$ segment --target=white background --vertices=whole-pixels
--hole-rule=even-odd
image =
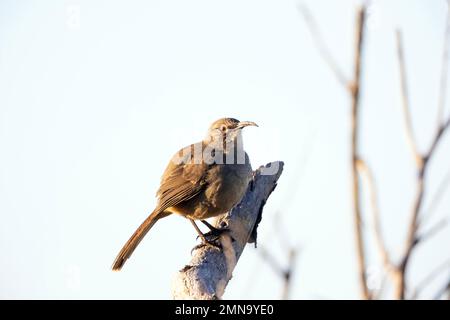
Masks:
[[[137,299],[170,298],[171,278],[189,261],[191,248],[195,245],[195,231],[184,219],[172,216],[157,223],[119,274],[109,268],[119,249],[155,205],[154,194],[167,161],[176,150],[203,137],[210,122],[224,116],[257,122],[261,127],[245,129],[244,141],[254,167],[276,160],[284,160],[285,169],[278,186],[266,206],[259,232],[259,242],[283,263],[287,260],[273,218],[281,213],[281,234],[300,249],[290,298],[358,298],[349,173],[349,98],[319,55],[295,0],[163,1],[26,1],[0,0],[0,298],[133,298]],[[446,6],[443,0],[373,1],[369,13],[362,82],[362,116],[361,151],[373,167],[377,179],[385,236],[395,259],[401,252],[414,192],[414,168],[403,132],[394,33],[397,26],[403,30],[414,125],[421,149],[426,150],[434,130]],[[355,12],[358,1],[305,1],[314,14],[330,50],[348,78],[351,74]],[[280,279],[254,248],[248,245],[226,291],[225,298],[280,298],[282,287]],[[448,228],[415,252],[408,277],[415,283],[448,257],[450,236]],[[426,204],[450,165],[449,138],[445,137],[431,166]],[[426,226],[449,214],[450,205],[448,192]],[[377,256],[370,236],[370,270],[375,286],[379,285]],[[424,295],[429,297],[448,277],[448,271],[435,281]],[[365,228],[371,229],[371,220],[365,220]]]

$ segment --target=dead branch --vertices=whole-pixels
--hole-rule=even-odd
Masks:
[[[328,65],[339,81],[348,91],[351,97],[351,161],[352,183],[353,208],[358,270],[358,276],[363,299],[370,299],[371,297],[367,284],[366,269],[366,259],[361,218],[360,199],[360,189],[357,169],[357,165],[359,157],[358,150],[359,117],[360,97],[361,58],[364,36],[364,28],[366,13],[366,7],[362,6],[357,10],[357,14],[355,28],[355,41],[353,71],[353,77],[351,81],[346,80],[343,74],[325,45],[323,41],[315,21],[307,7],[303,5],[299,8],[303,15],[316,46],[322,57]]]
[[[297,256],[298,254],[297,250],[295,248],[291,248],[288,253],[288,265],[285,272],[284,277],[284,282],[282,294],[282,299],[285,300],[289,299],[289,297],[292,285],[292,277],[295,269]]]
[[[434,155],[438,145],[450,125],[450,116],[445,120],[444,110],[446,99],[449,47],[450,41],[450,9],[448,11],[440,80],[438,114],[438,124],[433,138],[428,150],[421,152],[415,138],[413,123],[411,116],[404,51],[402,41],[401,33],[397,30],[397,55],[400,77],[403,116],[407,142],[416,166],[416,192],[414,197],[404,250],[399,265],[394,265],[390,258],[381,233],[380,221],[373,178],[367,164],[359,158],[358,149],[360,72],[361,64],[361,53],[364,34],[365,7],[359,8],[356,26],[356,33],[353,80],[348,82],[336,64],[332,56],[325,46],[314,19],[306,7],[302,5],[301,10],[317,47],[323,58],[338,79],[351,93],[351,146],[352,168],[352,185],[356,243],[360,284],[363,298],[370,299],[371,295],[367,287],[367,281],[365,273],[366,263],[363,236],[363,231],[361,226],[360,189],[358,177],[358,169],[367,183],[371,197],[372,210],[374,221],[374,232],[385,270],[389,273],[394,283],[395,297],[404,300],[406,293],[406,273],[409,261],[413,251],[417,244],[424,241],[443,229],[444,223],[435,226],[419,236],[418,231],[420,224],[419,216],[423,209],[423,202],[426,189],[426,178],[430,160]],[[449,179],[446,178],[439,187],[431,205],[436,205],[444,191]],[[450,8],[450,0],[447,1]]]
[[[416,194],[414,198],[410,222],[407,233],[407,237],[404,252],[400,263],[398,267],[398,280],[395,286],[395,296],[399,299],[405,299],[406,275],[407,267],[412,253],[415,247],[419,242],[419,238],[416,234],[420,224],[419,215],[422,210],[424,196],[426,190],[425,186],[427,171],[429,168],[430,159],[432,158],[439,143],[444,134],[450,125],[450,117],[445,121],[439,122],[435,135],[427,152],[422,155],[417,149],[417,147],[413,147],[413,154],[416,164]],[[409,113],[408,105],[404,102],[404,116],[408,124],[406,125],[407,139],[411,140],[410,145],[417,146],[416,142],[412,133],[412,129],[410,116],[405,113]],[[402,39],[398,31],[397,36],[398,62],[401,70],[404,69],[404,60]],[[404,100],[407,101],[406,92],[407,94],[406,82],[404,78],[404,73],[401,72],[402,94]]]
[[[370,293],[367,285],[366,268],[366,259],[364,247],[363,233],[361,220],[360,197],[361,199],[357,167],[359,157],[358,148],[359,126],[360,91],[361,59],[361,54],[363,45],[365,14],[365,7],[360,7],[357,13],[356,28],[356,35],[354,57],[354,71],[352,83],[350,87],[351,97],[351,144],[352,180],[353,206],[357,254],[358,260],[358,271],[362,297],[365,299],[370,299]]]
[[[427,240],[433,236],[434,236],[439,233],[439,231],[443,230],[448,224],[448,219],[442,219],[438,222],[428,230],[417,236],[417,242],[420,243],[425,242],[423,241]]]
[[[283,288],[281,298],[283,300],[287,300],[289,297],[292,282],[292,278],[295,268],[296,259],[298,254],[298,248],[288,248],[288,260],[286,268],[281,266],[281,265],[273,255],[271,255],[269,251],[264,248],[260,248],[259,252],[261,256],[268,264],[277,275],[283,279]]]
[[[174,280],[172,292],[174,299],[197,299],[208,300],[221,298],[228,283],[232,276],[233,271],[247,243],[256,242],[256,228],[261,218],[263,208],[268,198],[275,187],[284,167],[282,162],[276,162],[267,165],[255,171],[254,178],[241,202],[228,213],[215,221],[215,226],[220,228],[227,227],[230,231],[219,236],[222,249],[209,246],[194,248],[194,254],[189,264],[177,273]],[[270,168],[279,168],[272,174],[264,174]]]
[[[397,47],[397,54],[399,70],[400,77],[401,93],[403,111],[403,115],[406,135],[407,141],[413,157],[416,162],[416,166],[421,166],[423,159],[419,152],[414,133],[410,109],[406,71],[403,46],[402,43],[402,37],[401,33],[398,29],[396,33]]]
[[[419,222],[421,225],[425,223],[430,220],[431,216],[436,212],[437,206],[438,206],[450,183],[450,171],[449,169],[441,181],[435,193],[431,198],[430,205],[423,211],[427,213],[427,214],[424,218],[419,217]]]
[[[450,268],[450,259],[448,259],[439,265],[426,276],[419,283],[416,287],[414,291],[413,298],[416,299],[420,294],[434,279],[440,275],[442,271],[449,270]]]
[[[372,216],[373,218],[373,226],[375,239],[378,249],[379,254],[385,269],[388,273],[394,266],[391,260],[386,244],[385,244],[381,226],[381,220],[378,203],[375,180],[371,170],[367,163],[363,160],[359,159],[357,166],[360,174],[363,179],[366,183],[366,188],[368,189],[370,198]]]
[[[433,299],[436,300],[437,300],[441,299],[446,292],[447,292],[448,295],[446,299],[449,300],[450,300],[450,280],[448,280],[446,284],[437,292]]]

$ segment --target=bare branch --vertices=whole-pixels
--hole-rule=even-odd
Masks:
[[[284,277],[284,282],[282,294],[282,298],[283,300],[287,300],[289,298],[290,292],[292,285],[292,276],[295,269],[296,262],[297,256],[297,250],[293,248],[289,249],[288,266],[285,272]]]
[[[414,199],[413,209],[411,215],[410,223],[408,229],[406,244],[404,251],[403,257],[398,268],[399,275],[400,277],[398,282],[397,282],[395,295],[397,299],[405,299],[406,285],[406,272],[407,266],[413,250],[417,243],[417,233],[418,225],[417,220],[423,201],[425,187],[424,186],[425,167],[422,165],[418,172],[417,185],[416,195]]]
[[[335,75],[338,81],[345,87],[349,87],[349,82],[346,78],[341,70],[330,52],[324,42],[315,19],[306,5],[300,4],[298,8],[303,16],[317,48],[324,61],[327,63],[329,67]]]
[[[430,159],[434,152],[439,142],[446,131],[450,126],[450,115],[449,117],[438,129],[430,147],[424,158],[425,161],[428,161]]]
[[[388,273],[393,267],[388,250],[383,238],[381,226],[381,221],[378,203],[377,196],[376,188],[376,184],[372,172],[367,163],[363,160],[359,159],[357,163],[357,167],[359,172],[361,176],[365,181],[369,192],[370,198],[371,208],[373,220],[374,232],[375,238],[380,256],[385,269]]]
[[[398,29],[396,33],[397,47],[397,55],[399,68],[401,89],[402,104],[403,110],[404,122],[406,134],[407,141],[409,146],[411,150],[412,155],[418,167],[422,166],[423,158],[418,149],[414,134],[412,121],[410,111],[410,105],[408,91],[406,71],[405,63],[404,58],[404,53],[402,41],[402,37],[401,33]]]
[[[258,248],[262,258],[264,259],[277,275],[283,279],[283,287],[281,299],[286,300],[289,298],[290,291],[292,283],[292,276],[294,272],[295,268],[296,261],[298,253],[298,247],[292,247],[287,249],[288,257],[287,267],[283,268],[278,262],[276,258],[269,253],[265,248]]]
[[[370,293],[367,285],[366,268],[366,260],[362,227],[360,203],[360,192],[357,168],[358,156],[358,138],[360,94],[361,56],[363,46],[365,17],[366,15],[366,7],[362,6],[358,9],[355,27],[355,41],[354,54],[353,77],[351,82],[345,79],[342,73],[324,44],[316,23],[306,6],[302,5],[300,9],[311,32],[320,53],[325,61],[343,86],[348,90],[351,95],[351,161],[352,183],[353,207],[357,257],[359,281],[361,289],[361,294],[364,299],[370,299]]]
[[[429,206],[428,207],[428,208],[423,211],[427,215],[424,217],[419,219],[419,223],[422,224],[426,222],[428,219],[429,221],[431,217],[436,211],[436,209],[442,197],[447,189],[449,184],[450,184],[450,170],[449,170],[441,181],[437,189],[437,190],[433,196]]]
[[[274,272],[278,275],[282,277],[284,277],[285,271],[278,262],[277,259],[274,258],[265,247],[260,246],[259,249],[260,256],[265,260]]]
[[[420,235],[416,237],[416,241],[418,245],[419,241],[421,243],[435,235],[440,231],[444,229],[448,224],[448,219],[443,219],[441,220],[428,230],[424,232]]]
[[[355,234],[356,238],[356,245],[358,264],[359,279],[362,297],[367,300],[371,298],[367,284],[366,269],[366,260],[363,235],[360,202],[360,189],[357,169],[358,157],[359,118],[360,98],[360,86],[361,64],[361,54],[363,46],[365,15],[366,14],[365,7],[360,7],[357,13],[355,43],[353,77],[352,84],[350,90],[352,99],[351,106],[351,152],[352,182],[353,205]]]
[[[437,293],[434,297],[433,299],[436,300],[441,299],[442,296],[447,292],[448,292],[448,296],[447,299],[450,300],[450,280],[448,280],[445,284]]]
[[[413,298],[417,298],[420,294],[434,279],[440,275],[442,271],[450,269],[450,259],[446,259],[443,263],[439,265],[426,276],[419,283],[415,288]]]
[[[399,269],[401,274],[401,278],[398,285],[396,297],[400,299],[405,299],[405,274],[410,257],[415,246],[419,243],[419,239],[417,236],[417,230],[419,226],[419,222],[418,217],[422,207],[425,190],[425,179],[427,170],[429,166],[429,161],[432,157],[436,149],[436,148],[444,133],[450,127],[450,117],[441,127],[438,131],[427,154],[423,158],[423,162],[419,164],[417,171],[417,189],[410,221],[405,249],[402,261],[400,264]]]
[[[422,209],[423,202],[425,191],[425,180],[430,161],[441,139],[446,131],[450,126],[450,117],[445,121],[440,124],[429,148],[425,155],[421,156],[417,149],[412,132],[412,128],[407,97],[405,69],[403,55],[403,49],[401,39],[401,34],[397,31],[398,60],[401,72],[402,92],[406,127],[408,139],[412,149],[413,154],[416,160],[417,170],[417,188],[412,210],[410,224],[408,230],[406,244],[402,260],[398,268],[400,278],[396,287],[396,297],[400,299],[404,299],[406,286],[405,281],[407,266],[414,248],[419,242],[419,238],[416,233],[419,227],[419,214]]]

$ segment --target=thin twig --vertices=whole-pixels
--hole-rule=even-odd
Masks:
[[[355,29],[356,33],[355,37],[353,77],[351,82],[346,79],[330,53],[327,49],[323,41],[314,18],[306,6],[301,5],[299,9],[302,12],[317,47],[324,60],[328,65],[339,81],[351,94],[351,158],[353,208],[358,270],[358,274],[362,298],[365,299],[370,299],[370,293],[367,285],[366,266],[366,259],[364,245],[361,215],[359,182],[357,169],[358,153],[358,135],[360,96],[361,53],[363,46],[365,16],[366,14],[366,7],[362,6],[358,9]]]
[[[430,220],[431,216],[436,212],[437,207],[439,204],[441,199],[448,187],[450,183],[450,170],[448,170],[444,177],[439,184],[437,190],[433,196],[429,206],[423,211],[427,215],[423,218],[419,218],[419,223],[422,224]]]
[[[427,171],[429,167],[430,160],[434,154],[437,147],[446,130],[450,127],[450,117],[439,125],[430,147],[426,153],[422,155],[418,152],[412,131],[411,120],[409,115],[409,111],[406,82],[402,40],[399,32],[397,32],[398,61],[401,72],[402,92],[404,109],[403,108],[406,125],[407,136],[409,142],[412,147],[412,152],[416,161],[417,179],[417,187],[416,194],[414,199],[410,222],[408,229],[406,243],[403,256],[398,267],[399,280],[396,284],[395,296],[399,299],[404,299],[406,290],[406,274],[408,263],[414,248],[419,242],[417,231],[419,227],[419,222],[418,218],[422,208],[425,191],[425,180]]]
[[[289,297],[292,285],[292,278],[296,263],[297,255],[297,250],[293,248],[292,247],[289,251],[288,256],[289,254],[288,261],[288,266],[285,272],[284,277],[284,282],[282,294],[282,299],[285,300],[289,299]]]
[[[413,206],[404,253],[398,268],[398,278],[395,284],[395,297],[398,299],[404,299],[406,291],[406,276],[405,276],[407,265],[413,249],[416,243],[417,221],[422,204],[424,195],[424,180],[426,167],[424,157],[419,154],[413,132],[409,108],[408,88],[407,88],[405,67],[402,38],[400,31],[397,30],[397,55],[400,72],[401,91],[402,97],[403,112],[405,125],[406,137],[416,164],[417,176],[417,187],[416,194],[414,198]]]
[[[410,222],[408,229],[406,244],[403,256],[400,263],[398,267],[399,273],[400,278],[396,287],[396,291],[395,296],[399,299],[405,299],[406,285],[406,272],[407,266],[413,250],[417,242],[417,237],[416,233],[418,228],[417,219],[419,213],[423,202],[425,188],[424,185],[425,171],[426,167],[422,166],[419,170],[417,181],[417,189],[412,212]]]
[[[375,179],[370,168],[364,160],[360,159],[357,164],[358,170],[362,178],[365,180],[367,188],[369,192],[371,208],[373,220],[373,226],[375,238],[379,253],[385,270],[389,273],[393,266],[390,257],[387,247],[384,241],[382,232],[380,215],[377,196]]]
[[[428,161],[430,159],[434,152],[443,135],[450,126],[450,117],[449,115],[448,119],[439,126],[436,132],[436,134],[428,151],[424,157],[424,161]]]
[[[260,255],[268,264],[276,274],[280,275],[284,275],[284,270],[275,258],[270,254],[268,250],[265,249],[265,247],[259,246],[259,251]]]
[[[354,71],[352,84],[350,87],[352,101],[351,105],[351,137],[352,187],[353,201],[354,221],[358,266],[359,279],[362,297],[365,299],[370,299],[370,293],[367,285],[366,266],[366,259],[364,246],[360,202],[360,189],[357,169],[358,157],[359,118],[360,96],[361,55],[363,46],[365,14],[365,7],[361,6],[357,12],[356,37],[354,52]]]
[[[439,265],[420,281],[418,285],[416,286],[413,298],[417,298],[420,294],[434,279],[440,275],[443,270],[450,269],[450,259],[448,259]]]
[[[417,236],[417,240],[416,241],[421,243],[435,235],[445,228],[448,224],[448,219],[443,219],[441,220],[428,230],[423,232],[422,234]]]
[[[414,134],[412,120],[410,110],[410,105],[408,91],[406,71],[401,31],[397,30],[396,34],[397,46],[397,55],[399,68],[401,91],[401,93],[403,112],[405,129],[407,141],[409,146],[411,150],[412,155],[415,161],[417,166],[421,166],[421,163],[423,160],[418,149]]]
[[[268,264],[278,276],[282,277],[283,281],[282,299],[286,301],[289,297],[292,282],[292,278],[295,267],[298,248],[288,248],[288,260],[287,267],[283,268],[273,256],[264,248],[259,247],[259,251],[261,256]]]
[[[439,300],[447,291],[448,293],[448,298],[446,299],[450,300],[450,280],[448,280],[448,281],[436,294],[433,299],[435,300]]]
[[[428,167],[429,167],[429,160],[433,155],[440,140],[445,130],[449,127],[450,121],[447,121],[437,133],[433,141],[432,146],[427,154],[423,157],[424,161],[422,163],[417,169],[417,189],[410,221],[404,254],[400,264],[398,267],[400,274],[400,278],[396,290],[396,297],[400,299],[405,299],[406,277],[406,272],[409,260],[414,248],[419,242],[419,237],[417,236],[417,232],[419,225],[418,217],[423,204],[423,200],[426,188],[425,187],[425,179]]]
[[[307,6],[303,4],[301,4],[297,7],[303,16],[317,48],[324,61],[328,64],[329,67],[335,75],[337,79],[343,86],[347,88],[349,86],[349,82],[346,78],[330,52],[327,47],[320,32],[317,24],[313,16]]]

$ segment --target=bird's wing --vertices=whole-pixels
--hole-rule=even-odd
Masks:
[[[168,208],[190,199],[199,194],[206,187],[206,176],[209,166],[202,161],[195,162],[193,158],[194,156],[194,152],[186,152],[187,149],[193,150],[195,145],[192,145],[179,151],[172,159],[169,163],[161,179],[161,185],[157,192],[159,200],[158,208],[161,212]],[[186,153],[182,154],[184,149]]]

